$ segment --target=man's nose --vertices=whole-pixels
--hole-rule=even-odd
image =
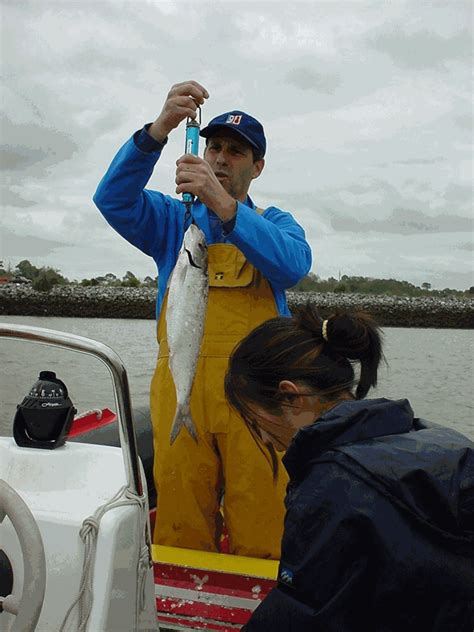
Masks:
[[[227,163],[227,157],[226,153],[222,148],[218,153],[216,157],[216,161],[217,163],[222,165]]]

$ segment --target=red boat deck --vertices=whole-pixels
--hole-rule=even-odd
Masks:
[[[245,624],[254,610],[275,584],[278,568],[278,562],[273,560],[265,560],[219,553],[213,553],[153,545],[153,553],[156,603],[160,627],[164,630],[212,630],[220,632],[235,632]]]

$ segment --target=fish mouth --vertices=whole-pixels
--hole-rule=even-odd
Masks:
[[[185,248],[188,258],[189,262],[191,266],[196,268],[201,269],[201,266],[197,265],[194,261],[191,253],[190,250],[186,249]]]

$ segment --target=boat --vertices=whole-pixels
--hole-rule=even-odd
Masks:
[[[117,354],[104,344],[82,337],[46,329],[0,323],[0,337],[57,347],[89,355],[101,361],[110,373],[114,387],[115,411],[106,408],[73,415],[53,439],[48,435],[48,449],[31,439],[32,431],[22,428],[23,417],[16,411],[14,437],[0,437],[0,629],[10,632],[83,630],[89,632],[214,630],[220,632],[234,632],[244,625],[254,610],[275,584],[278,562],[227,554],[225,537],[219,554],[150,544],[156,500],[152,474],[153,455],[149,415],[146,407],[132,409],[126,369]]]

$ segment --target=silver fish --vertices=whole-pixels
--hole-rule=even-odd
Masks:
[[[176,389],[177,407],[171,430],[170,443],[172,445],[184,424],[191,436],[197,441],[196,429],[190,411],[190,399],[203,335],[208,295],[208,261],[206,240],[203,232],[196,225],[191,224],[185,233],[182,246],[170,281],[166,316],[167,334],[169,349],[169,366]]]

